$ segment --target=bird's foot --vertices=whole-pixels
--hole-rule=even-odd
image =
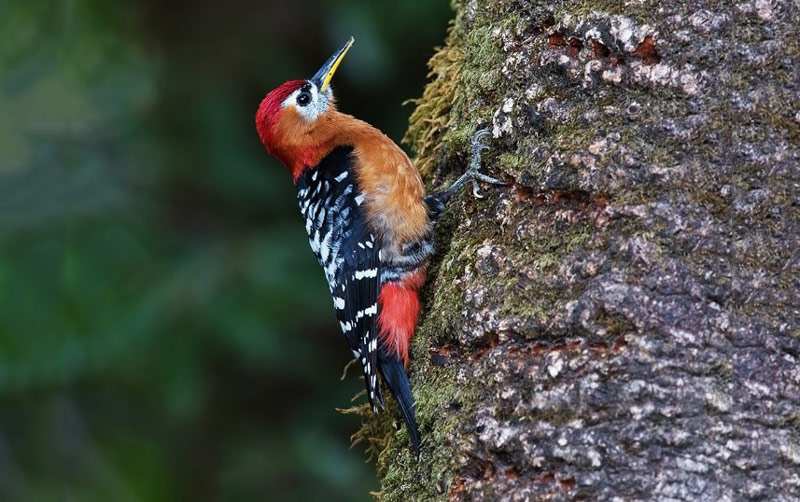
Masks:
[[[429,209],[429,213],[435,221],[443,211],[450,198],[454,195],[470,180],[473,184],[473,193],[475,197],[480,198],[484,197],[479,192],[478,180],[497,185],[505,185],[506,183],[491,177],[480,172],[481,158],[481,152],[488,148],[488,144],[481,140],[490,134],[489,129],[482,129],[477,131],[473,134],[471,142],[472,150],[472,156],[468,170],[455,181],[449,188],[428,196],[424,199]]]
[[[480,172],[481,160],[481,152],[489,148],[489,145],[482,140],[491,135],[491,131],[487,128],[478,130],[474,133],[471,140],[472,152],[470,167],[466,174],[472,180],[473,188],[473,195],[477,198],[483,198],[479,191],[478,180],[497,185],[507,185],[502,181],[484,174]]]

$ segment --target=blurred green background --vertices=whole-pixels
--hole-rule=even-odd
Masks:
[[[378,483],[360,448],[347,450],[359,419],[337,413],[363,385],[354,371],[343,383],[338,378],[350,355],[336,324],[323,276],[308,247],[288,173],[264,152],[254,128],[254,112],[266,92],[286,80],[307,77],[351,34],[357,40],[333,82],[341,109],[368,120],[399,141],[412,108],[400,103],[422,94],[427,60],[444,38],[450,11],[447,1],[177,1],[20,0],[0,2],[0,501],[367,500]]]

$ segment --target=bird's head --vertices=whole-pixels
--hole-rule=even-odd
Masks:
[[[307,80],[290,80],[268,93],[261,103],[256,115],[256,128],[267,151],[289,167],[295,178],[303,168],[315,164],[327,130],[332,129],[331,118],[336,109],[330,82],[340,63],[354,42],[352,36],[340,49],[333,54],[314,76]]]

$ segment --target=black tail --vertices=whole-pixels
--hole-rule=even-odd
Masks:
[[[386,353],[382,347],[379,352],[379,365],[380,371],[398,405],[408,430],[415,455],[419,455],[420,439],[419,432],[415,417],[415,411],[413,398],[409,384],[409,382],[402,363],[397,357]]]

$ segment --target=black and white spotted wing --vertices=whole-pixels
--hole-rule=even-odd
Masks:
[[[352,168],[352,147],[337,147],[314,168],[305,170],[296,183],[298,200],[311,247],[325,273],[340,325],[354,356],[361,362],[370,403],[376,412],[379,403],[383,408],[384,403],[377,381],[377,358],[378,348],[377,303],[380,277],[379,266],[379,247],[374,236],[368,230],[362,207],[364,196],[360,193]]]

